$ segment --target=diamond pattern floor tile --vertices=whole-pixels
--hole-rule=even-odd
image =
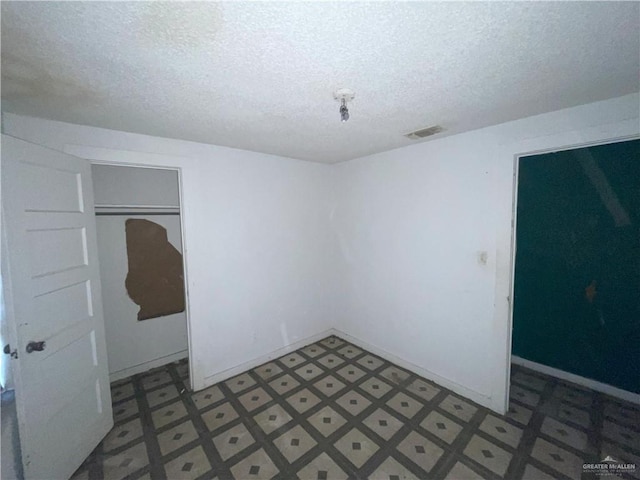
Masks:
[[[239,479],[254,480],[267,480],[272,478],[278,473],[278,469],[270,458],[263,449],[260,449],[235,465],[231,468],[231,472],[234,478]]]
[[[347,358],[352,359],[362,354],[362,350],[353,346],[349,345],[346,346],[337,350],[337,353]]]
[[[237,376],[225,382],[227,386],[233,393],[237,393],[243,391],[252,386],[256,384],[255,380],[248,374],[246,373]]]
[[[411,384],[407,386],[407,390],[415,395],[416,395],[424,400],[429,401],[433,399],[441,390],[435,386],[431,384],[420,379],[415,379]]]
[[[161,404],[165,403],[178,397],[179,395],[178,391],[175,385],[171,384],[161,388],[154,390],[150,392],[146,395],[148,404],[152,408]]]
[[[299,368],[295,372],[298,376],[303,378],[305,380],[310,380],[324,373],[324,370],[317,366],[312,364],[308,364]]]
[[[439,407],[445,411],[457,417],[466,422],[467,422],[471,419],[478,409],[474,406],[458,397],[453,395],[449,395],[440,403]]]
[[[259,387],[240,396],[239,400],[247,411],[253,411],[258,408],[272,400],[272,397],[266,393],[264,389]]]
[[[578,450],[587,451],[588,441],[587,434],[566,424],[560,422],[547,416],[542,423],[540,432],[558,441]]]
[[[357,467],[361,467],[379,448],[377,444],[362,433],[358,429],[354,428],[339,440],[335,443],[335,447],[353,464]]]
[[[373,377],[360,384],[358,388],[377,398],[379,398],[383,396],[393,388],[386,382],[376,377]]]
[[[299,354],[295,353],[290,354],[279,358],[278,361],[286,368],[290,368],[295,367],[304,362],[305,362],[305,358]]]
[[[292,418],[281,405],[275,405],[255,416],[254,419],[264,432],[268,434],[285,425],[292,420]]]
[[[112,401],[115,402],[120,401],[133,396],[134,394],[134,390],[133,385],[129,382],[124,383],[120,383],[116,386],[112,386],[111,391]]]
[[[369,478],[371,480],[419,480],[419,478],[405,467],[393,458],[389,457],[377,468]]]
[[[413,430],[399,445],[396,449],[426,472],[430,472],[444,452],[442,449],[426,438]]]
[[[163,369],[160,369],[141,378],[143,388],[146,390],[150,390],[173,382],[173,380],[169,372]]]
[[[501,419],[494,415],[489,414],[480,425],[480,429],[498,440],[516,449],[522,437],[522,429],[513,425],[512,424]]]
[[[218,386],[213,386],[203,390],[192,394],[192,399],[195,404],[197,408],[202,409],[220,401],[224,399],[225,397]]]
[[[314,387],[327,397],[330,397],[335,395],[346,387],[344,383],[338,380],[334,376],[330,375],[315,383],[314,382]]]
[[[187,415],[186,407],[182,401],[177,401],[157,410],[152,413],[152,417],[153,423],[156,429],[159,429],[167,425],[183,418]]]
[[[408,379],[410,374],[407,371],[394,366],[392,366],[383,370],[379,375],[390,381],[394,384],[399,384],[403,382]]]
[[[512,381],[517,384],[522,385],[538,392],[542,392],[547,383],[546,379],[542,377],[521,371],[515,373],[512,377]]]
[[[511,402],[507,413],[506,418],[510,419],[520,424],[524,425],[528,425],[532,415],[532,410],[517,404]]]
[[[351,365],[346,366],[340,369],[336,372],[341,377],[347,381],[352,383],[355,382],[365,375],[365,372],[359,368]]]
[[[318,360],[318,363],[322,364],[325,367],[329,369],[335,369],[343,364],[344,364],[344,360],[333,353],[329,353]]]
[[[621,444],[628,446],[636,451],[640,452],[640,434],[630,429],[612,422],[605,420],[603,424],[603,435],[609,439],[613,440]],[[640,430],[639,426],[637,424],[635,428]]]
[[[403,416],[409,419],[414,417],[422,408],[424,405],[418,401],[401,392],[397,394],[388,401],[387,405]]]
[[[445,478],[445,480],[483,480],[482,476],[462,463],[458,461],[454,466],[449,472]]]
[[[313,344],[301,349],[301,352],[308,356],[312,358],[314,358],[322,354],[326,351],[325,348],[317,344]]]
[[[351,390],[336,400],[336,403],[353,415],[357,415],[370,405],[372,403],[356,391],[355,390]]]
[[[141,442],[116,455],[110,456],[108,455],[104,457],[102,465],[102,471],[105,479],[120,480],[148,465],[149,462],[145,442]]]
[[[330,435],[346,423],[346,420],[332,408],[327,406],[307,419],[310,424],[326,437]]]
[[[298,478],[301,480],[346,480],[348,476],[326,453],[322,453],[297,473]]]
[[[461,425],[436,411],[432,411],[421,423],[420,426],[432,434],[450,444],[455,440],[463,428]]]
[[[593,397],[591,393],[580,388],[572,387],[566,384],[559,384],[554,388],[553,396],[560,398],[564,401],[583,408],[588,408],[592,406]]]
[[[333,349],[345,344],[345,341],[342,340],[336,337],[330,337],[326,339],[320,342],[320,343],[328,348]]]
[[[510,390],[510,398],[523,403],[530,407],[536,407],[540,400],[540,395],[537,393],[527,389],[513,383]]]
[[[542,480],[549,478],[581,478],[583,463],[598,462],[609,456],[622,462],[640,464],[640,407],[513,365],[509,413],[500,416],[434,383],[338,338],[330,337],[202,390],[191,393],[188,383],[188,364],[184,360],[111,384],[115,426],[74,475],[74,480],[124,479],[147,480],[165,477],[170,480],[267,479],[339,480],[349,478],[401,480],[407,478]],[[629,477],[640,480],[640,469]]]
[[[258,375],[265,380],[268,380],[278,375],[283,371],[281,367],[275,363],[271,362],[261,366],[255,369],[254,372]]]
[[[539,437],[535,442],[531,456],[545,465],[571,478],[580,478],[582,474],[583,459],[562,448],[555,445]]]
[[[112,429],[103,441],[103,448],[105,452],[108,452],[123,446],[128,443],[141,437],[143,434],[142,424],[139,418],[137,418],[117,426]]]
[[[199,477],[211,469],[210,464],[202,447],[198,446],[174,459],[165,464],[165,471],[168,479],[192,480]]]
[[[191,421],[187,421],[159,434],[157,438],[160,449],[162,454],[165,455],[185,445],[198,438],[198,435]]]
[[[512,455],[495,444],[475,434],[464,450],[465,455],[488,469],[502,477],[506,472],[512,457]]]
[[[239,415],[233,407],[230,402],[226,402],[216,407],[201,414],[201,416],[209,431],[214,431],[222,427],[232,421],[236,419]]]
[[[640,409],[634,408],[630,405],[623,405],[615,401],[606,401],[604,405],[604,414],[606,418],[623,426],[632,427],[640,425]]]
[[[292,463],[316,445],[316,442],[302,426],[298,425],[284,433],[273,441],[273,443],[287,460]]]
[[[269,384],[270,387],[275,390],[278,394],[283,395],[289,391],[295,388],[301,384],[290,375],[286,373],[286,375],[281,376],[276,379],[271,381]]]
[[[581,409],[565,403],[560,403],[558,407],[557,418],[561,421],[575,424],[586,429],[590,428],[592,423],[589,412],[588,410]]]
[[[213,442],[218,452],[223,460],[226,460],[238,453],[254,443],[254,438],[243,424],[240,424],[228,430],[213,438]]]
[[[554,480],[554,477],[540,470],[532,465],[526,465],[524,473],[521,480]]]
[[[386,440],[389,440],[403,425],[403,423],[388,412],[381,408],[379,408],[363,421],[364,424],[380,436]]]
[[[303,413],[313,407],[321,400],[307,389],[305,389],[290,396],[286,400],[289,405],[290,405],[300,413]]]
[[[114,422],[120,422],[125,419],[127,419],[138,414],[139,413],[137,399],[133,398],[132,399],[119,403],[113,406],[113,410]]]
[[[380,367],[386,363],[378,358],[371,355],[366,355],[360,359],[356,362],[360,365],[369,370],[376,370]]]

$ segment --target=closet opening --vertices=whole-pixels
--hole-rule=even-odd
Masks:
[[[172,383],[190,387],[189,368],[189,346],[186,272],[183,254],[184,237],[181,206],[180,171],[175,169],[92,163],[92,171],[102,298],[109,373],[114,403],[118,400],[118,383],[137,375],[144,391]]]

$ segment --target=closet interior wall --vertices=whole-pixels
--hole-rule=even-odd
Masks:
[[[178,175],[176,170],[144,168],[95,164],[92,169],[96,215],[99,260],[100,264],[106,338],[110,377],[112,381],[127,377],[173,361],[188,357],[187,322],[185,311],[138,322],[137,315],[139,308],[129,297],[125,285],[128,269],[125,223],[130,218],[150,220],[166,229],[168,241],[182,254],[182,243]]]

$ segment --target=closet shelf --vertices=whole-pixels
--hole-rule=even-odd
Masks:
[[[96,216],[102,216],[135,215],[139,216],[148,215],[180,215],[180,209],[178,206],[156,205],[133,205],[95,204],[95,212]]]

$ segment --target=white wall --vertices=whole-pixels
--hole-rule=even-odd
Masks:
[[[144,219],[157,223],[166,229],[169,242],[181,253],[182,247],[180,215],[131,216],[123,215],[96,216],[97,235],[107,351],[110,376],[112,381],[130,376],[188,356],[187,324],[186,312],[141,321],[137,320],[138,306],[130,298],[124,285],[128,270],[128,259],[126,246],[125,223],[128,218]],[[178,171],[105,165],[92,165],[92,175],[96,208],[100,205],[154,206],[179,206]],[[130,212],[131,208],[109,209],[108,213]]]
[[[496,411],[505,411],[510,347],[511,230],[514,158],[519,154],[602,141],[639,134],[638,94],[533,117],[367,157],[332,166],[313,164],[233,149],[66,124],[6,114],[5,133],[38,143],[107,161],[181,167],[191,316],[194,376],[196,389],[222,377],[214,375],[332,327],[407,362],[417,371]]]
[[[329,329],[333,313],[333,269],[326,260],[332,250],[333,238],[328,224],[329,208],[326,192],[331,182],[330,166],[234,149],[127,133],[6,114],[4,118],[5,133],[59,150],[71,151],[89,158],[119,163],[180,167],[181,174],[187,270],[193,381],[196,389],[224,377],[227,370]]]
[[[339,233],[340,255],[338,266],[343,283],[334,321],[337,328],[355,338],[407,361],[415,370],[496,411],[505,411],[510,346],[511,220],[512,216],[514,159],[518,154],[603,141],[639,133],[639,95],[629,96],[554,112],[366,157],[337,165],[337,211],[334,228]]]
[[[171,206],[176,207],[180,206],[178,186],[179,182],[177,170],[145,168],[131,168],[119,166],[94,164],[92,168],[92,175],[94,190],[94,205],[159,206]]]

